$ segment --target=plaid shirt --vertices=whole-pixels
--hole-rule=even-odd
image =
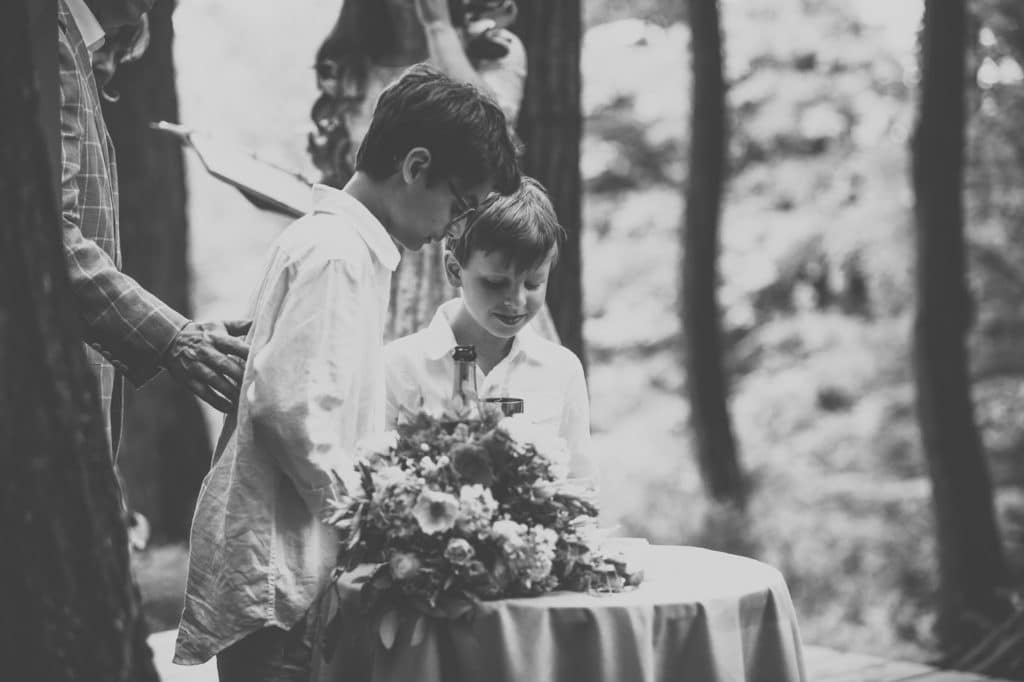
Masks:
[[[64,250],[76,303],[82,321],[89,362],[99,378],[102,401],[113,453],[120,435],[121,406],[120,402],[121,372],[138,387],[160,371],[160,358],[187,320],[120,271],[121,263],[118,223],[118,190],[114,149],[103,118],[89,50],[64,0],[58,1],[58,56],[60,71],[60,97],[62,220]]]

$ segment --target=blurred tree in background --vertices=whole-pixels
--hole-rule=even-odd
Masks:
[[[29,30],[29,1],[13,0],[0,8],[0,163],[0,214],[6,217],[0,229],[0,378],[0,467],[0,525],[6,560],[0,563],[0,582],[3,590],[0,635],[5,673],[18,679],[64,682],[144,682],[157,679],[135,588],[130,576],[127,539],[93,376],[86,363],[60,239],[60,220],[53,195],[55,173],[39,120],[55,120],[52,110],[39,117],[30,38],[45,39],[51,53],[55,52],[55,4],[33,1],[33,12],[45,7],[50,28],[45,34]],[[49,86],[58,78],[55,72],[40,75],[36,82]],[[52,98],[42,98],[43,106],[54,106]]]
[[[917,241],[917,310],[914,328],[914,360],[917,413],[932,485],[941,585],[941,606],[938,629],[946,645],[962,644],[970,638],[968,623],[980,614],[992,615],[996,587],[1005,586],[1007,575],[1002,545],[994,518],[992,488],[975,419],[968,369],[966,337],[972,318],[972,300],[966,282],[962,187],[965,146],[965,70],[967,18],[964,0],[926,0],[922,35],[920,99],[917,125],[912,141],[913,176]]]
[[[922,660],[939,653],[933,628],[940,592],[930,473],[916,416],[910,327],[916,306],[914,201],[908,144],[920,78],[917,41],[923,2],[879,3],[872,0],[732,0],[720,2],[725,39],[729,182],[724,191],[719,261],[724,360],[730,381],[732,422],[751,483],[747,534],[757,541],[756,556],[779,567],[788,578],[808,642]],[[590,22],[583,48],[585,133],[583,146],[587,325],[598,446],[611,450],[603,464],[612,477],[634,477],[642,497],[608,496],[604,509],[621,515],[629,531],[670,542],[717,543],[723,530],[712,522],[697,472],[667,464],[686,436],[684,424],[669,421],[688,380],[673,350],[686,343],[670,291],[681,254],[665,246],[677,235],[678,188],[687,178],[693,131],[682,129],[692,69],[670,70],[691,34],[682,24],[661,21],[672,10],[683,16],[688,3],[651,2],[646,24],[617,1],[588,4]],[[967,357],[983,466],[991,473],[995,513],[1013,584],[1024,582],[1024,319],[1019,303],[1024,293],[1024,131],[1024,81],[1019,50],[1024,2],[974,0],[968,106],[964,207],[968,286],[974,302]],[[617,464],[625,434],[644,439],[648,456]],[[987,647],[988,653],[1013,644],[1004,637]]]
[[[183,151],[178,140],[149,129],[149,123],[162,120],[178,122],[178,105],[172,49],[174,0],[158,0],[150,13],[150,46],[139,61],[120,66],[105,90],[119,94],[118,100],[104,102],[105,118],[116,148],[120,183],[120,224],[124,269],[143,286],[185,316],[191,315],[186,198]],[[139,391],[126,390],[124,428],[118,459],[131,507],[147,516],[158,538],[186,539],[199,486],[210,464],[211,443],[198,400],[163,372]],[[206,225],[203,229],[218,229],[217,225]]]
[[[689,0],[693,79],[690,130],[690,157],[686,177],[684,224],[681,231],[682,253],[679,299],[691,427],[694,437],[697,459],[709,495],[717,501],[730,503],[741,509],[745,504],[745,489],[728,409],[728,390],[723,368],[722,322],[717,297],[719,282],[718,270],[719,226],[724,183],[727,137],[723,53],[718,0]]]
[[[574,352],[586,366],[586,357],[583,336],[583,313],[581,273],[582,184],[579,165],[582,132],[580,55],[582,20],[580,0],[561,0],[557,2],[542,0],[518,0],[519,15],[515,29],[524,44],[528,60],[528,70],[523,105],[519,115],[518,130],[525,147],[524,172],[538,179],[547,188],[560,221],[567,233],[567,239],[560,253],[558,266],[552,273],[547,292],[547,302],[562,344]]]

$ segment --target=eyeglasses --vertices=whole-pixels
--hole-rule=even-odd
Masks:
[[[474,205],[461,194],[450,178],[447,183],[454,200],[453,216],[445,226],[445,232],[451,240],[461,237],[462,232],[454,232],[454,227],[464,222],[468,226],[473,220],[478,212],[489,206],[499,195],[495,192],[488,195],[480,205]]]
[[[458,238],[459,233],[455,233],[453,228],[464,221],[468,222],[479,209],[479,207],[472,205],[458,190],[450,178],[448,184],[449,189],[454,199],[453,216],[445,226],[445,233],[451,238]]]

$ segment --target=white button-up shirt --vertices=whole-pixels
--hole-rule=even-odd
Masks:
[[[527,324],[515,337],[509,352],[486,376],[477,366],[477,387],[480,398],[511,397],[524,399],[524,414],[540,427],[564,439],[568,446],[570,475],[590,478],[596,474],[588,456],[590,437],[589,400],[582,366],[577,356],[564,347],[543,338]],[[388,428],[393,428],[404,410],[415,412],[422,407],[428,411],[439,412],[451,395],[453,386],[454,362],[450,354],[457,342],[450,324],[463,303],[459,298],[441,304],[428,328],[389,343],[384,349],[387,403],[386,420]]]
[[[344,490],[337,477],[353,486],[353,449],[358,440],[383,428],[384,395],[382,341],[390,289],[390,279],[401,255],[388,233],[367,208],[346,192],[318,185],[313,188],[313,212],[290,225],[275,242],[252,305],[253,326],[248,337],[251,348],[242,383],[238,412],[227,419],[214,456],[214,463],[202,485],[192,526],[187,591],[174,659],[177,664],[201,663],[246,635],[269,625],[289,629],[300,620],[327,581],[339,551],[336,533],[322,521]]]

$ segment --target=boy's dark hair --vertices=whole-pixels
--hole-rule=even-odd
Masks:
[[[378,99],[369,128],[357,153],[356,168],[376,179],[384,179],[396,172],[399,163],[414,147],[423,147],[431,151],[432,159],[429,178],[433,181],[455,178],[475,184],[487,178],[493,178],[495,192],[509,195],[519,186],[520,174],[514,143],[510,135],[505,117],[497,104],[474,86],[450,78],[438,70],[425,64],[418,64],[409,68],[398,80],[383,91]]]
[[[557,261],[559,249],[565,238],[565,232],[559,221],[545,189],[537,180],[523,175],[519,188],[511,195],[498,197],[484,206],[476,215],[459,238],[449,240],[447,248],[461,264],[465,265],[473,253],[479,251],[486,253],[498,252],[506,256],[519,273],[537,267],[553,252],[553,263]]]

